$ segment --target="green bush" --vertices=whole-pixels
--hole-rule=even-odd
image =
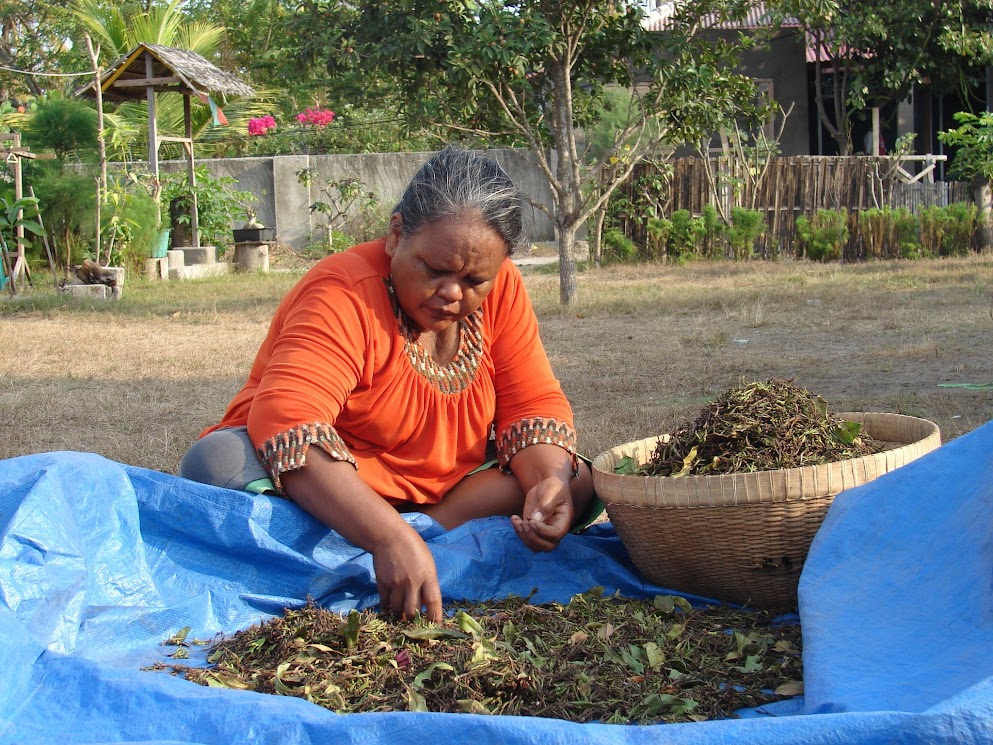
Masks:
[[[846,210],[838,210],[818,209],[811,217],[803,216],[798,217],[796,223],[796,238],[801,253],[812,260],[825,262],[841,260],[843,250],[848,241],[849,233]]]
[[[915,215],[904,208],[894,209],[885,207],[862,210],[858,215],[858,230],[864,244],[867,258],[916,258],[921,256],[923,251],[920,239],[920,221]]]
[[[24,132],[24,143],[36,151],[53,150],[60,162],[64,162],[70,155],[93,155],[97,146],[97,118],[96,111],[85,103],[78,99],[53,95],[37,104]]]
[[[968,255],[972,249],[977,226],[978,209],[974,203],[959,202],[944,207],[932,206],[925,208],[920,215],[920,227],[922,250],[923,255],[931,257],[942,256],[961,256]]]
[[[651,260],[659,260],[664,258],[666,254],[669,237],[672,230],[672,222],[665,218],[648,218],[646,225],[646,231],[648,238],[644,251],[645,257]]]
[[[762,214],[758,211],[737,207],[733,207],[731,211],[732,224],[727,228],[727,239],[733,255],[736,260],[749,259],[753,254],[756,241],[764,234],[766,227]]]
[[[668,244],[670,257],[678,259],[685,259],[700,254],[700,250],[706,231],[706,226],[702,217],[693,217],[687,209],[674,211],[670,217],[672,226],[670,231]]]
[[[109,181],[101,214],[101,228],[102,242],[110,253],[108,264],[128,267],[137,272],[143,271],[143,261],[151,255],[154,242],[160,226],[159,206],[149,192],[133,179],[113,179]]]
[[[891,212],[898,251],[898,255],[902,258],[919,258],[923,255],[920,239],[920,220],[916,215],[904,208],[900,208]]]
[[[42,217],[51,247],[57,263],[65,268],[77,263],[87,254],[91,255],[95,243],[96,185],[94,172],[71,170],[64,170],[56,163],[48,161],[33,168],[27,181],[32,184],[39,202]],[[40,258],[43,248],[39,240],[33,249]]]
[[[724,258],[724,240],[727,228],[714,205],[708,204],[703,207],[701,214],[704,229],[703,242],[703,255],[712,259]]]
[[[603,247],[602,264],[633,261],[638,255],[637,246],[618,229],[613,228],[604,231],[602,239]]]
[[[193,195],[196,195],[200,241],[202,245],[213,245],[217,247],[219,257],[223,254],[224,248],[233,242],[232,224],[244,211],[243,204],[255,198],[251,192],[235,190],[236,180],[228,176],[213,177],[205,166],[196,166],[195,171],[196,186],[191,189],[185,172],[170,173],[162,180],[161,204],[168,206],[176,201],[180,209],[176,221],[183,226],[191,226]]]

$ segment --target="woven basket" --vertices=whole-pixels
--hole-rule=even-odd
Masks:
[[[796,608],[798,580],[811,543],[834,497],[842,490],[864,484],[929,452],[941,445],[938,425],[924,419],[887,413],[844,413],[837,416],[862,423],[865,431],[888,448],[879,454],[821,465],[747,473],[673,478],[614,474],[615,465],[625,456],[633,456],[640,464],[648,461],[662,435],[622,445],[597,456],[593,462],[594,485],[617,532],[638,569],[651,583],[679,591],[758,608],[787,609]]]

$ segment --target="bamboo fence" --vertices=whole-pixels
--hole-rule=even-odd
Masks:
[[[620,191],[630,202],[645,206],[654,217],[669,216],[677,210],[686,210],[695,215],[718,198],[724,199],[726,209],[732,203],[766,214],[767,231],[755,249],[761,255],[795,255],[795,222],[800,215],[810,215],[819,209],[848,210],[850,240],[844,255],[858,256],[864,253],[856,227],[858,212],[873,208],[904,208],[916,214],[927,206],[942,206],[972,200],[971,190],[966,182],[934,182],[922,179],[909,184],[897,169],[908,164],[896,158],[868,157],[797,156],[772,158],[764,177],[757,165],[717,158],[711,158],[711,173],[718,174],[723,184],[735,184],[716,191],[711,185],[706,162],[696,157],[680,158],[660,165],[649,163],[640,164]],[[622,232],[638,245],[647,241],[645,221],[622,217],[619,222]],[[664,183],[663,188],[653,195],[646,193],[645,183]]]

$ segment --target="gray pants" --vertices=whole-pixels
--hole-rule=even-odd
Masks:
[[[242,490],[254,482],[269,479],[269,475],[259,459],[245,426],[217,430],[198,440],[185,454],[180,464],[179,475],[193,481],[231,489]],[[251,491],[261,491],[256,488]]]

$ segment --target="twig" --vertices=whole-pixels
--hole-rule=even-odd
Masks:
[[[0,233],[0,260],[2,260],[3,271],[7,278],[12,297],[17,295],[16,283],[14,275],[8,259],[7,253],[8,249],[6,242],[3,237],[2,233]]]
[[[53,253],[49,244],[46,231],[40,210],[38,210],[37,219],[42,231],[42,238],[49,264],[52,271],[55,288],[59,289],[59,279]],[[35,198],[33,186],[28,186],[30,197]]]

